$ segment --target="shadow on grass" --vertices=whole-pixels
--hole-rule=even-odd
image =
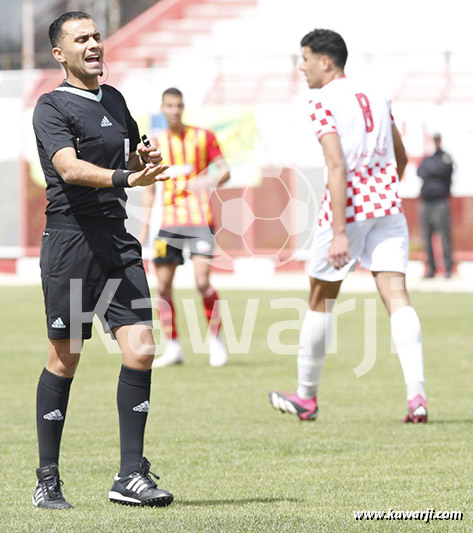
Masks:
[[[208,506],[239,505],[243,505],[255,503],[261,503],[292,502],[294,503],[304,501],[296,498],[244,498],[246,499],[205,500],[179,501],[174,501],[174,506]]]
[[[438,420],[433,420],[429,419],[428,424],[428,425],[437,424],[443,424],[447,425],[458,424],[473,424],[473,419],[458,419]]]

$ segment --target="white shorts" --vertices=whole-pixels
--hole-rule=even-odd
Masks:
[[[318,228],[313,238],[311,249],[311,258],[307,266],[307,273],[310,277],[326,281],[342,281],[350,271],[354,270],[359,260],[362,267],[374,272],[406,272],[409,253],[409,239],[407,222],[403,213],[360,221],[356,221],[347,225],[346,230],[349,242],[351,259],[347,265],[337,270],[327,260],[328,253],[333,237],[332,228]]]

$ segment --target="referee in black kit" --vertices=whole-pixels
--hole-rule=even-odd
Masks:
[[[53,91],[40,97],[34,111],[33,122],[41,163],[47,184],[47,221],[42,240],[40,263],[49,341],[47,364],[40,377],[37,392],[37,424],[40,466],[36,471],[38,480],[33,496],[34,505],[41,508],[71,509],[62,492],[58,464],[60,445],[71,383],[78,364],[83,341],[91,337],[92,315],[99,314],[106,330],[112,332],[119,344],[123,360],[118,382],[117,401],[119,418],[121,459],[120,468],[109,493],[111,502],[142,506],[167,506],[174,498],[169,492],[158,488],[151,476],[150,464],[143,454],[144,433],[149,407],[151,372],[155,346],[152,334],[152,314],[149,290],[142,262],[140,243],[124,229],[126,187],[146,186],[166,179],[159,149],[141,144],[137,125],[131,116],[121,93],[107,85],[99,86],[98,77],[102,72],[104,49],[100,34],[92,18],[84,12],[69,12],[60,16],[49,28],[53,56],[65,68],[66,80]]]

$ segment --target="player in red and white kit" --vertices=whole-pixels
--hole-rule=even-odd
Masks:
[[[397,193],[399,181],[407,162],[404,146],[391,114],[390,103],[365,86],[359,86],[344,75],[344,67],[348,53],[343,37],[333,31],[316,29],[301,39],[302,61],[300,70],[305,74],[309,88],[318,90],[308,105],[314,131],[322,147],[326,165],[326,190],[313,243],[308,272],[310,279],[309,307],[300,332],[300,346],[298,354],[298,387],[295,395],[272,390],[269,395],[270,402],[277,409],[295,414],[302,420],[315,420],[317,416],[317,392],[326,351],[331,339],[332,325],[332,308],[343,280],[358,262],[373,273],[377,288],[390,316],[392,336],[398,353],[407,388],[408,410],[403,422],[427,422],[427,407],[425,397],[421,329],[417,313],[410,304],[405,285],[405,275],[408,258],[408,230],[400,199]]]

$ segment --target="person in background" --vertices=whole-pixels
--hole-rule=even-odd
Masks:
[[[452,157],[441,148],[442,139],[440,133],[435,133],[433,138],[435,150],[433,154],[424,158],[416,172],[423,181],[420,194],[421,198],[421,224],[425,246],[428,256],[428,267],[427,278],[434,278],[436,271],[436,267],[432,243],[433,234],[439,231],[441,238],[444,258],[445,274],[447,278],[451,277],[453,264],[452,259],[451,226],[449,199],[452,182],[453,164]]]
[[[210,282],[211,260],[215,245],[214,228],[214,215],[209,201],[210,197],[209,191],[227,182],[231,176],[214,133],[209,130],[184,124],[182,120],[184,109],[183,93],[177,88],[169,88],[163,92],[161,109],[168,122],[168,129],[159,133],[157,141],[165,164],[170,165],[169,172],[172,178],[163,184],[162,207],[162,218],[159,232],[155,240],[154,255],[155,270],[158,282],[158,293],[159,297],[158,312],[167,341],[163,355],[154,361],[153,367],[160,367],[184,363],[184,353],[179,339],[173,295],[173,282],[176,268],[184,262],[183,249],[189,249],[194,268],[195,283],[202,297],[205,315],[209,323],[209,364],[216,367],[226,365],[229,356],[220,334],[221,323],[218,305],[218,294]],[[142,202],[144,215],[140,240],[142,244],[146,241],[149,230],[149,222],[157,188],[153,185],[143,189]],[[209,164],[215,168],[215,174],[209,174]]]

